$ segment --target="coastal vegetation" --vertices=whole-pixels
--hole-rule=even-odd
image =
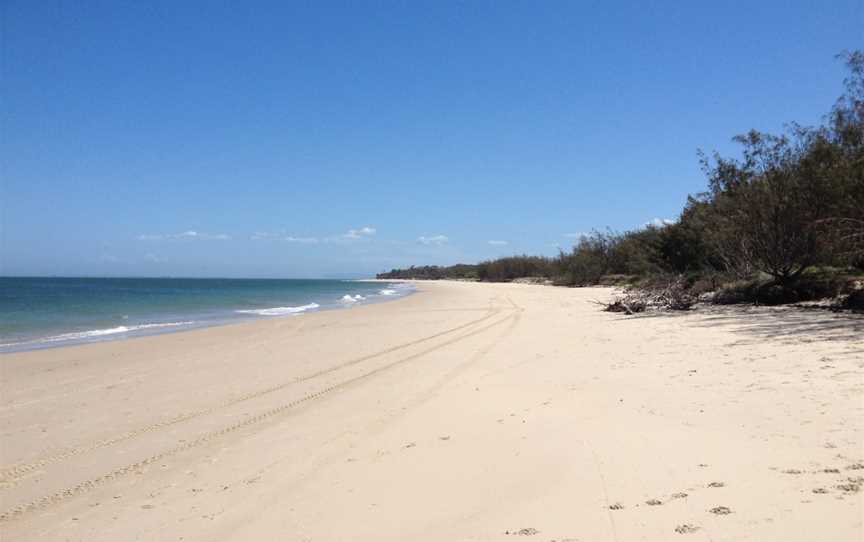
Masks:
[[[531,276],[565,286],[628,285],[633,308],[654,303],[671,308],[687,308],[700,297],[720,303],[754,302],[776,304],[838,297],[848,308],[864,307],[864,74],[864,50],[839,54],[848,68],[844,92],[819,126],[809,127],[793,123],[780,135],[752,130],[733,139],[742,147],[739,158],[700,153],[700,160],[707,179],[707,191],[689,197],[677,220],[668,224],[650,225],[630,231],[597,230],[580,238],[573,248],[552,258],[526,255],[505,257],[470,265],[410,267],[379,274],[379,278],[509,281]]]

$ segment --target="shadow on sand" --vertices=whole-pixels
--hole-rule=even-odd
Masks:
[[[806,309],[798,307],[784,306],[767,307],[763,306],[729,305],[725,306],[707,305],[693,311],[675,312],[658,312],[634,316],[621,316],[622,320],[636,320],[644,318],[685,318],[689,315],[698,315],[702,318],[681,320],[684,324],[699,327],[729,327],[731,331],[762,340],[779,340],[799,342],[826,341],[850,342],[854,345],[860,345],[864,353],[864,315],[845,312],[834,312],[822,309]]]

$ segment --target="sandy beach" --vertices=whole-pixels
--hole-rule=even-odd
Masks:
[[[292,540],[325,541],[490,540],[595,541],[664,540],[855,541],[864,538],[864,318],[819,311],[756,307],[712,308],[686,313],[630,317],[602,312],[593,300],[609,298],[609,288],[570,289],[527,285],[444,282],[419,284],[419,293],[389,303],[122,341],[2,355],[0,526],[3,540]]]

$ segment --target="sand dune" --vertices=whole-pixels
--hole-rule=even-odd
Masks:
[[[391,303],[131,340],[1,356],[0,532],[3,540],[430,540],[774,540],[863,540],[864,503],[864,319],[827,313],[765,308],[714,309],[675,315],[628,317],[600,312],[591,300],[610,296],[610,290],[459,283],[423,283],[418,294]]]

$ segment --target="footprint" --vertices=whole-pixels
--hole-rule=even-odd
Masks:
[[[719,515],[727,515],[732,513],[731,509],[725,506],[719,506],[713,508],[708,511],[712,513],[712,514]]]
[[[671,499],[676,499],[687,498],[688,494],[684,492],[679,492],[671,495]]]
[[[858,478],[848,478],[846,483],[836,485],[835,487],[847,493],[856,493],[860,491],[862,483],[864,483],[864,478],[860,477]]]
[[[661,500],[656,499],[652,499],[645,501],[645,503],[650,506],[658,506],[663,504]]]
[[[812,491],[812,493],[817,494],[826,494],[830,492],[827,489],[823,488],[814,488]]]
[[[611,510],[621,510],[625,507],[621,504],[619,503],[615,503],[607,507]]]
[[[707,486],[707,487],[712,488],[720,488],[725,487],[725,483],[723,482],[710,482]]]
[[[797,469],[789,469],[782,471],[785,474],[790,474],[795,475],[802,474],[802,471]]]
[[[699,527],[691,524],[683,524],[675,527],[675,532],[679,534],[687,534],[695,532],[699,530]]]
[[[509,532],[511,531],[505,531],[504,535],[532,536],[537,534],[540,532],[536,529],[532,528],[524,528],[517,531]]]

